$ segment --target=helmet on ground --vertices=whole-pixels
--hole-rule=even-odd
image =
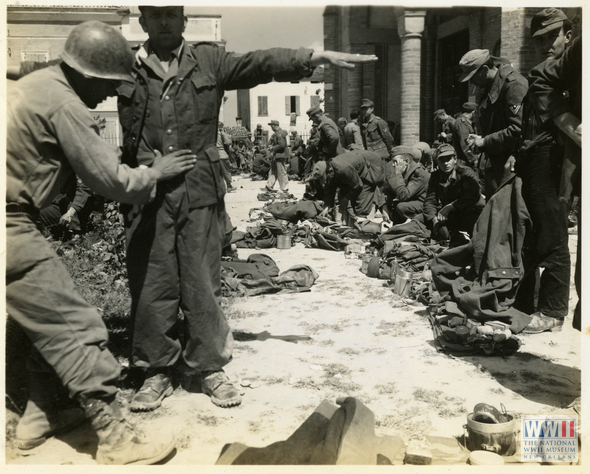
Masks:
[[[121,33],[113,27],[98,21],[89,21],[80,24],[73,29],[67,39],[64,50],[60,56],[67,65],[85,76],[95,78],[128,81],[132,81],[131,72],[134,60],[134,56],[128,43]]]

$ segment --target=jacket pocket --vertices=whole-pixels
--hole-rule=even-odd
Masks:
[[[216,77],[210,73],[192,76],[191,80],[193,87],[194,101],[198,123],[209,123],[217,120],[219,105],[217,83]]]
[[[197,163],[193,169],[185,177],[190,204],[188,208],[192,209],[207,206],[218,202],[223,199],[225,192],[225,185],[221,168],[222,165],[216,145],[210,145],[202,151],[198,153]]]

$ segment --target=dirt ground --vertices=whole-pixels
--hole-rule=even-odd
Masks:
[[[202,393],[191,393],[179,386],[157,411],[147,414],[129,413],[129,420],[155,430],[164,426],[174,429],[177,439],[177,451],[167,462],[173,465],[214,465],[225,443],[239,442],[251,446],[260,447],[288,438],[324,399],[334,402],[339,396],[355,396],[375,413],[377,435],[399,435],[406,441],[412,436],[426,434],[454,437],[462,435],[466,417],[477,403],[485,402],[518,414],[546,414],[566,406],[581,394],[581,335],[571,327],[571,311],[562,332],[518,337],[524,342],[519,352],[509,358],[477,356],[454,357],[437,352],[424,306],[403,299],[393,293],[384,280],[370,279],[360,272],[361,259],[346,259],[343,253],[306,248],[298,244],[290,249],[239,250],[239,258],[245,258],[252,253],[264,253],[272,257],[283,272],[295,264],[308,264],[320,275],[316,283],[307,293],[237,297],[227,311],[235,336],[234,360],[226,367],[226,373],[244,390],[243,403],[239,407],[224,409],[215,406]],[[95,464],[96,439],[88,425],[56,438],[31,451],[19,451],[13,448],[10,441],[18,415],[7,410],[8,434],[6,456],[7,464]],[[228,212],[238,230],[246,230],[249,209],[264,206],[255,198],[264,182],[235,177],[238,192],[226,197]],[[303,195],[303,184],[293,181],[290,191],[298,197]],[[572,284],[570,306],[572,311],[578,298]],[[577,236],[569,238],[574,261]],[[122,393],[121,400],[127,403],[131,393]],[[280,336],[303,336],[290,341]]]

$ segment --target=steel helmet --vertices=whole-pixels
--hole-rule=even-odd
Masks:
[[[89,21],[80,24],[73,29],[67,39],[64,50],[60,56],[63,61],[69,66],[85,76],[104,79],[132,81],[131,72],[134,60],[134,56],[128,43],[121,33],[114,28],[102,22],[96,21]]]

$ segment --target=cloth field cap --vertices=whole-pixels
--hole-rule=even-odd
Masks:
[[[317,179],[325,176],[327,167],[326,162],[322,160],[314,164],[312,172],[312,177],[313,179]]]
[[[340,117],[337,122],[339,124],[347,124],[348,122],[346,118],[342,117]]]
[[[422,151],[424,153],[429,153],[431,150],[431,148],[429,144],[425,142],[423,142],[419,141],[421,142],[417,142],[412,146]]]
[[[531,22],[530,30],[532,37],[540,36],[554,29],[561,28],[563,21],[568,20],[567,16],[561,10],[554,8],[545,8],[534,16]]]
[[[267,124],[271,126],[274,125],[278,126],[280,125],[278,120],[272,120]]]
[[[435,121],[438,117],[443,115],[447,113],[446,112],[445,109],[438,109],[433,113],[434,117],[434,119]]]
[[[310,119],[317,114],[322,112],[322,111],[319,105],[316,105],[307,110],[307,114]]]
[[[477,104],[473,102],[467,102],[462,105],[462,110],[466,112],[470,112],[476,110],[477,106]]]
[[[367,99],[363,99],[361,103],[360,108],[363,108],[374,107],[374,103],[371,100]]]
[[[454,147],[452,145],[448,144],[442,144],[437,148],[437,152],[436,158],[438,159],[449,156],[456,156],[456,152]]]
[[[466,53],[460,60],[459,65],[463,72],[459,79],[460,82],[465,82],[469,80],[481,66],[487,63],[490,57],[489,50],[485,49],[475,49]]]
[[[413,161],[419,161],[422,157],[422,153],[420,149],[414,147],[402,146],[397,146],[391,149],[391,156],[394,157],[398,155],[410,155]]]

